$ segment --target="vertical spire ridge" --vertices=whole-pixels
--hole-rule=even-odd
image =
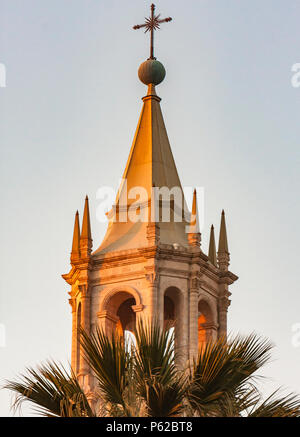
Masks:
[[[89,203],[88,196],[86,196],[85,201],[84,211],[82,225],[80,240],[80,245],[81,255],[84,256],[89,256],[91,252],[92,246],[91,226],[90,223]]]
[[[201,242],[201,237],[199,224],[199,220],[197,202],[197,194],[196,189],[194,189],[193,196],[192,211],[188,235],[188,239],[191,246],[200,246]]]
[[[225,214],[224,210],[222,210],[221,219],[220,230],[219,239],[218,254],[218,258],[219,266],[221,270],[228,270],[229,262],[230,260],[228,248],[227,233],[226,229]]]
[[[214,231],[214,227],[215,226],[211,225],[210,237],[209,246],[209,251],[208,256],[213,265],[217,266],[217,259],[216,248]]]
[[[71,262],[73,262],[75,260],[80,258],[80,230],[79,217],[79,213],[77,209],[75,216],[74,228],[73,235],[72,249],[71,256]]]

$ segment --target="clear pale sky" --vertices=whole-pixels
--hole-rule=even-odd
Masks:
[[[67,364],[70,357],[71,317],[68,295],[69,288],[60,275],[68,272],[74,216],[77,207],[81,215],[86,192],[90,198],[94,248],[98,248],[106,226],[96,220],[97,190],[104,185],[116,187],[124,169],[141,108],[145,87],[137,78],[138,65],[148,57],[149,38],[141,31],[132,31],[132,25],[140,23],[149,15],[151,1],[91,0],[0,0],[0,62],[6,65],[7,87],[0,89],[0,151],[1,231],[0,322],[6,329],[6,347],[0,347],[0,383],[50,357]],[[272,379],[261,386],[265,394],[280,384],[292,391],[300,392],[299,368],[300,348],[292,345],[292,326],[300,321],[299,259],[300,233],[299,185],[300,89],[291,86],[291,65],[300,62],[300,0],[226,0],[204,0],[198,1],[156,0],[157,12],[174,19],[156,33],[156,55],[168,71],[165,81],[157,88],[173,152],[182,184],[186,186],[203,186],[205,191],[203,250],[207,250],[209,227],[213,222],[218,233],[221,208],[226,210],[231,268],[240,278],[232,287],[232,302],[229,312],[229,330],[246,334],[254,331],[270,338],[276,345],[273,363],[260,372]],[[2,390],[0,394],[0,416],[10,415],[10,394]],[[27,416],[30,410],[26,406],[22,413]]]

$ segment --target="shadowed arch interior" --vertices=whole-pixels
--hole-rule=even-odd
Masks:
[[[209,304],[204,300],[200,300],[198,304],[198,350],[202,345],[207,342],[211,339],[211,328],[213,321],[213,315],[212,310]]]
[[[117,331],[120,335],[124,335],[124,331],[129,331],[133,333],[136,323],[136,315],[132,308],[133,305],[136,305],[136,301],[134,297],[128,292],[121,291],[115,293],[109,300],[107,304],[106,309],[111,317],[108,328],[108,331],[112,332]]]
[[[180,327],[183,326],[184,321],[183,318],[183,309],[184,305],[183,298],[181,291],[176,287],[169,287],[165,290],[164,297],[164,329],[169,330],[174,329],[175,345],[175,351],[179,360],[183,352],[184,346],[184,340],[180,334]]]

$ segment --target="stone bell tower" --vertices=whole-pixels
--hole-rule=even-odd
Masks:
[[[90,370],[80,354],[79,329],[80,324],[87,332],[93,332],[98,325],[109,335],[113,331],[133,331],[137,321],[141,318],[147,321],[158,320],[162,328],[173,326],[175,330],[175,346],[183,363],[196,356],[202,343],[227,334],[227,312],[230,301],[229,286],[239,278],[228,270],[229,256],[224,210],[222,214],[217,254],[213,225],[211,229],[208,256],[201,248],[196,190],[193,196],[192,214],[187,213],[187,207],[171,149],[160,106],[161,99],[156,92],[156,87],[165,78],[165,70],[162,64],[154,58],[152,49],[152,56],[140,66],[138,74],[141,81],[148,86],[147,94],[142,98],[143,105],[121,184],[116,200],[108,216],[108,228],[102,244],[93,253],[88,200],[86,196],[81,232],[78,212],[76,213],[71,256],[71,271],[63,277],[71,287],[69,300],[72,310],[72,366],[86,390],[92,393],[93,379]]]

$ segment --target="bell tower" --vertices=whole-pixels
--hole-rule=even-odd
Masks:
[[[83,327],[87,332],[93,332],[98,325],[109,335],[116,330],[133,332],[139,318],[146,321],[157,320],[162,328],[173,326],[175,331],[175,343],[182,365],[196,356],[202,343],[227,334],[227,312],[230,302],[229,286],[239,278],[229,271],[229,254],[224,210],[221,216],[218,251],[216,251],[214,228],[211,228],[208,256],[202,251],[196,189],[193,195],[192,211],[189,213],[168,138],[160,106],[161,98],[157,95],[156,88],[164,79],[166,73],[163,65],[154,57],[153,40],[153,31],[170,18],[162,20],[154,15],[154,5],[151,6],[151,16],[145,24],[134,28],[145,27],[151,34],[150,58],[139,66],[138,76],[147,87],[138,123],[121,184],[114,204],[108,215],[108,225],[106,234],[100,246],[93,251],[88,197],[85,201],[81,232],[78,212],[76,212],[71,257],[71,271],[62,276],[71,287],[69,300],[72,310],[72,365],[86,391],[93,393],[93,376],[81,355],[79,339],[79,326]]]

